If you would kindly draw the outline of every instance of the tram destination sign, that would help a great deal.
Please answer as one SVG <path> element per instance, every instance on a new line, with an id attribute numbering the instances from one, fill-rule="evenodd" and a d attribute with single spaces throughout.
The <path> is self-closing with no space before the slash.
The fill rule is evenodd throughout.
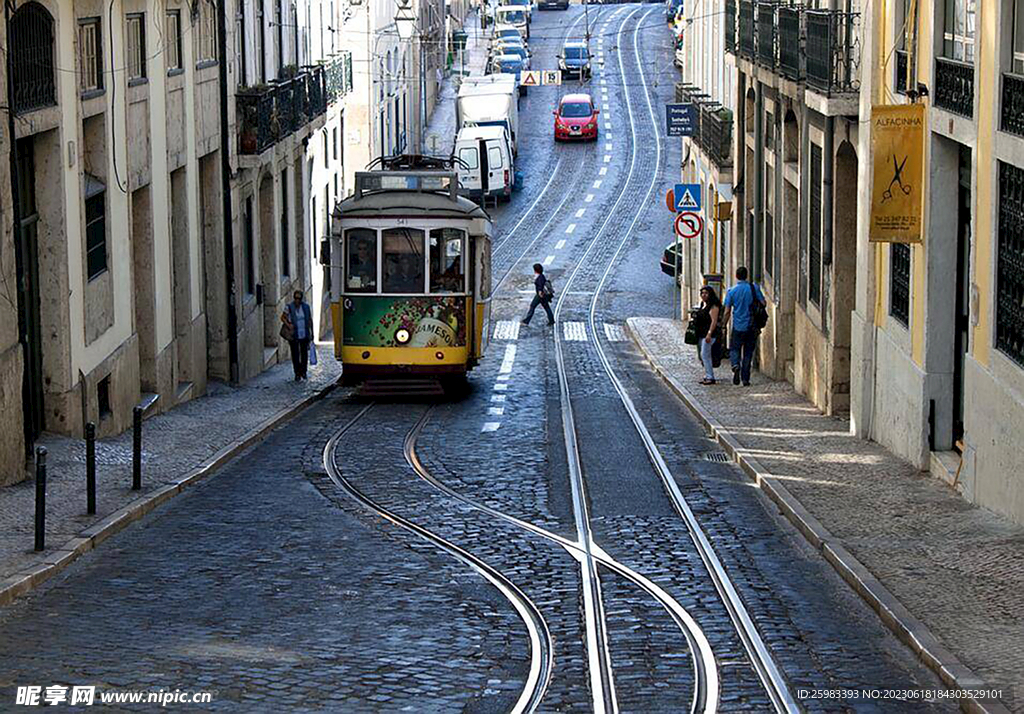
<path id="1" fill-rule="evenodd" d="M 697 115 L 696 106 L 691 103 L 667 103 L 666 108 L 666 130 L 668 136 L 681 136 L 686 137 L 693 136 L 697 122 Z"/>

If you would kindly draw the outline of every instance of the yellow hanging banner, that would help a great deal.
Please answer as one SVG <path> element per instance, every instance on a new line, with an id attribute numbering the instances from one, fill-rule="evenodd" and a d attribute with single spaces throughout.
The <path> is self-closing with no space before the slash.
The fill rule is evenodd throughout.
<path id="1" fill-rule="evenodd" d="M 923 239 L 922 230 L 923 195 L 924 189 L 925 107 L 921 104 L 872 106 L 871 121 L 871 143 L 873 170 L 873 180 L 869 237 L 872 242 L 920 243 Z"/>

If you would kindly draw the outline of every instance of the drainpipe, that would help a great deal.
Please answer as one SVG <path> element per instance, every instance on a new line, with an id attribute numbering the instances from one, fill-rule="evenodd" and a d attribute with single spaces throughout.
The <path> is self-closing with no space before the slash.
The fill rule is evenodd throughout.
<path id="1" fill-rule="evenodd" d="M 746 136 L 746 77 L 742 72 L 738 72 L 737 93 L 734 140 L 736 147 L 734 162 L 735 177 L 734 181 L 733 200 L 737 209 L 734 213 L 734 226 L 738 229 L 741 224 L 746 231 L 747 211 L 746 186 L 745 182 Z M 722 265 L 723 280 L 729 279 L 727 266 Z M 744 237 L 740 232 L 734 244 L 737 248 Z"/>
<path id="2" fill-rule="evenodd" d="M 219 67 L 221 162 L 224 264 L 227 305 L 227 330 L 230 383 L 237 383 L 239 379 L 236 291 L 234 267 L 231 185 L 230 139 L 228 121 L 228 111 L 229 91 L 228 87 L 227 16 L 226 2 L 217 2 L 218 22 L 218 51 L 220 59 Z"/>
<path id="3" fill-rule="evenodd" d="M 750 248 L 751 264 L 749 268 L 749 276 L 752 281 L 761 282 L 763 278 L 762 270 L 763 256 L 762 228 L 764 204 L 764 173 L 762 169 L 764 165 L 763 136 L 764 127 L 763 112 L 763 85 L 757 80 L 756 87 L 754 141 L 755 139 L 754 176 L 754 216 L 751 227 L 751 242 Z"/>
<path id="4" fill-rule="evenodd" d="M 25 263 L 28 257 L 23 254 L 20 226 L 21 222 L 19 187 L 19 171 L 13 102 L 14 94 L 12 53 L 5 51 L 6 65 L 6 94 L 9 104 L 7 108 L 7 123 L 9 146 L 8 153 L 10 168 L 12 203 L 11 210 L 17 279 L 16 294 L 17 292 L 18 335 L 23 354 L 22 383 L 22 405 L 26 404 L 30 399 L 31 387 L 28 359 L 29 353 L 26 311 L 31 308 L 26 304 L 28 299 L 24 277 L 26 273 Z M 33 429 L 23 410 L 23 418 L 24 444 L 26 457 L 30 458 L 33 452 Z M 5 37 L 9 47 L 11 35 L 10 11 L 11 3 L 5 0 L 4 7 Z"/>

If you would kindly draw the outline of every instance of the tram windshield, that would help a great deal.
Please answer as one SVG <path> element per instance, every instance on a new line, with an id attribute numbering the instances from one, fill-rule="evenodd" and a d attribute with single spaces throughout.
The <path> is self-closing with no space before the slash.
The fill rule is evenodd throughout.
<path id="1" fill-rule="evenodd" d="M 402 228 L 393 228 L 382 231 L 383 271 L 383 293 L 422 293 L 425 287 L 424 264 L 424 231 L 418 229 Z"/>
<path id="2" fill-rule="evenodd" d="M 464 232 L 457 229 L 445 228 L 430 230 L 430 293 L 450 293 L 463 292 L 465 287 L 464 242 Z"/>
<path id="3" fill-rule="evenodd" d="M 376 292 L 377 286 L 377 239 L 375 230 L 363 228 L 355 228 L 346 231 L 346 289 L 351 292 Z"/>

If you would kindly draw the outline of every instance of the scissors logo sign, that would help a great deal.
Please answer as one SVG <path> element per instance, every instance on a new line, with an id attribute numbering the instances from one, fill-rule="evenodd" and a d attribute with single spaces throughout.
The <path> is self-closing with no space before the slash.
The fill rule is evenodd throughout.
<path id="1" fill-rule="evenodd" d="M 925 130 L 926 126 L 924 105 L 873 106 L 871 120 L 871 143 L 873 172 L 870 235 L 870 241 L 914 243 L 922 241 L 922 209 L 921 192 L 914 189 L 922 185 Z"/>

